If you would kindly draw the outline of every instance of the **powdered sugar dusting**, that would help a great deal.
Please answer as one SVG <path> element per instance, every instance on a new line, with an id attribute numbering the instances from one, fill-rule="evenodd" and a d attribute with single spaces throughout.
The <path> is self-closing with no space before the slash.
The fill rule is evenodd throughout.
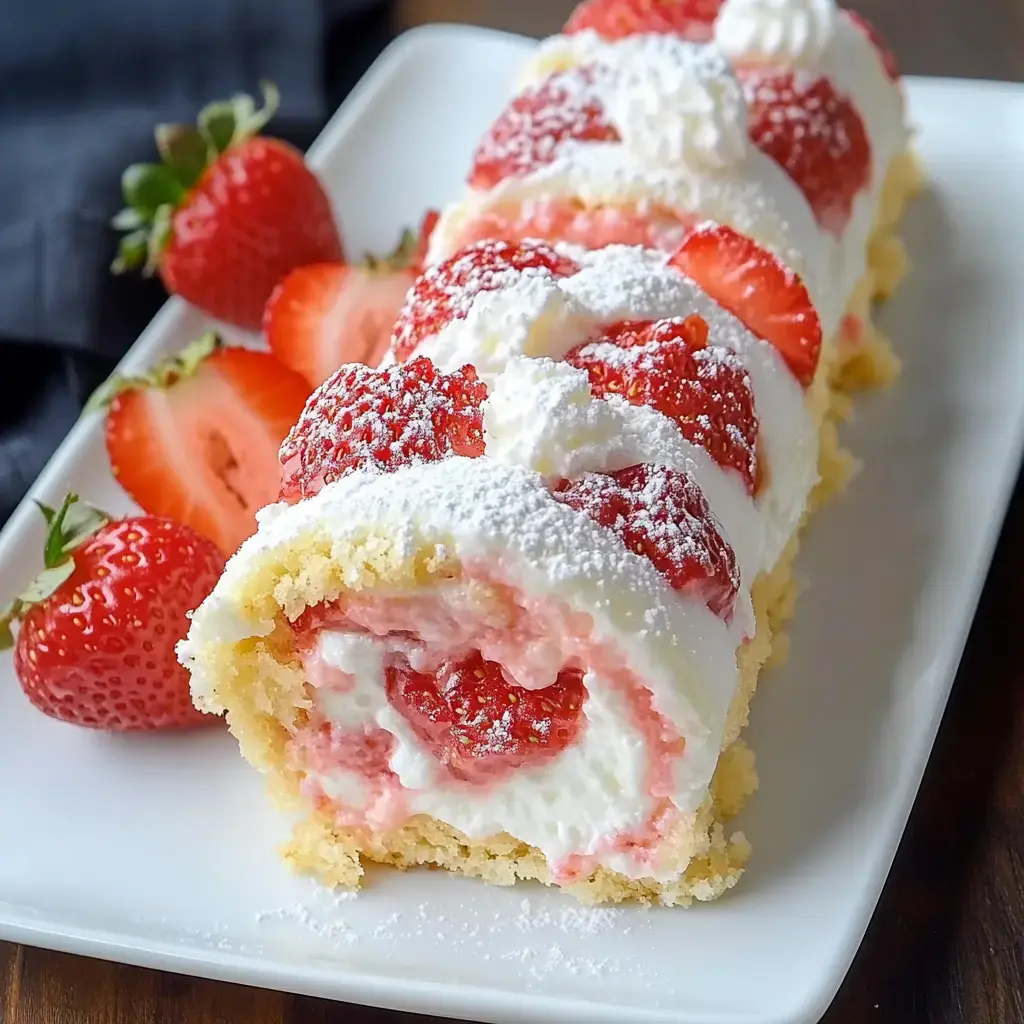
<path id="1" fill-rule="evenodd" d="M 475 455 L 483 451 L 480 406 L 487 392 L 470 366 L 442 375 L 424 359 L 405 366 L 391 366 L 376 370 L 360 364 L 345 365 L 316 390 L 282 445 L 279 457 L 283 468 L 282 497 L 294 501 L 317 493 L 324 485 L 354 471 L 389 472 L 401 465 L 442 459 L 452 454 Z"/>
<path id="2" fill-rule="evenodd" d="M 733 552 L 722 536 L 702 492 L 691 477 L 666 467 L 641 465 L 612 474 L 589 474 L 559 486 L 554 496 L 617 534 L 629 549 L 649 559 L 676 590 L 686 589 L 704 599 L 715 613 L 731 618 L 740 580 Z"/>
<path id="3" fill-rule="evenodd" d="M 577 66 L 556 72 L 545 81 L 520 93 L 506 109 L 483 138 L 474 157 L 469 183 L 476 188 L 490 188 L 508 177 L 518 177 L 555 160 L 561 147 L 568 141 L 618 141 L 619 134 L 606 115 L 599 80 L 609 74 L 600 66 Z"/>
<path id="4" fill-rule="evenodd" d="M 804 72 L 789 73 L 760 69 L 741 71 L 744 90 L 751 112 L 751 136 L 758 147 L 784 167 L 805 194 L 822 226 L 837 235 L 841 234 L 850 219 L 854 201 L 860 192 L 870 186 L 872 166 L 871 145 L 861 117 L 849 99 L 839 94 L 827 78 Z"/>
<path id="5" fill-rule="evenodd" d="M 572 259 L 542 242 L 512 243 L 496 240 L 486 240 L 465 248 L 443 262 L 429 268 L 415 283 L 396 322 L 391 345 L 398 359 L 406 359 L 421 343 L 436 336 L 452 324 L 467 319 L 480 296 L 516 294 L 523 291 L 530 292 L 530 283 L 549 284 L 560 278 L 575 273 L 579 268 Z"/>

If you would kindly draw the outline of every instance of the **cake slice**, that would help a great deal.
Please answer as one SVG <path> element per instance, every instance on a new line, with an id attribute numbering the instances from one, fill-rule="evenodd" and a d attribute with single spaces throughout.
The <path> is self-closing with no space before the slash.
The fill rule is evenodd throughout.
<path id="1" fill-rule="evenodd" d="M 593 902 L 636 900 L 674 905 L 716 898 L 740 878 L 750 847 L 728 824 L 757 785 L 753 756 L 740 737 L 762 666 L 785 653 L 781 630 L 794 605 L 792 566 L 802 527 L 825 495 L 840 490 L 851 468 L 835 429 L 853 387 L 890 378 L 895 361 L 870 327 L 870 304 L 900 270 L 889 228 L 918 178 L 905 154 L 902 96 L 884 56 L 860 24 L 822 0 L 754 4 L 728 1 L 701 19 L 702 42 L 670 17 L 606 29 L 590 2 L 524 71 L 525 87 L 481 143 L 469 193 L 444 213 L 431 239 L 431 266 L 414 286 L 394 330 L 392 362 L 378 370 L 344 366 L 314 394 L 282 450 L 282 500 L 261 513 L 259 530 L 234 557 L 179 648 L 199 708 L 225 714 L 243 752 L 298 821 L 286 858 L 332 885 L 358 886 L 366 863 L 442 867 L 502 884 L 535 878 Z M 825 82 L 838 103 L 825 103 L 820 126 L 829 142 L 812 178 L 751 124 L 773 74 Z M 852 131 L 852 109 L 871 153 L 858 172 L 831 143 Z M 790 143 L 801 140 L 798 119 L 781 118 Z M 878 92 L 889 106 L 860 109 Z"/>

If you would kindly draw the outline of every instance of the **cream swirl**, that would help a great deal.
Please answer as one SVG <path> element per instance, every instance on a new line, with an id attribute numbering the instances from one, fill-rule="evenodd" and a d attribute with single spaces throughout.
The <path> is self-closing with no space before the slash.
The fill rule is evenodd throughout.
<path id="1" fill-rule="evenodd" d="M 838 10 L 835 0 L 725 0 L 716 21 L 714 40 L 725 55 L 736 63 L 760 63 L 789 68 L 811 68 L 819 62 L 832 41 L 838 18 Z"/>
<path id="2" fill-rule="evenodd" d="M 598 61 L 612 72 L 614 84 L 602 97 L 608 116 L 619 131 L 625 145 L 639 157 L 661 166 L 681 165 L 695 170 L 728 168 L 742 162 L 748 147 L 746 107 L 741 87 L 723 54 L 713 47 L 691 44 L 669 35 L 649 35 L 630 38 L 602 49 Z"/>

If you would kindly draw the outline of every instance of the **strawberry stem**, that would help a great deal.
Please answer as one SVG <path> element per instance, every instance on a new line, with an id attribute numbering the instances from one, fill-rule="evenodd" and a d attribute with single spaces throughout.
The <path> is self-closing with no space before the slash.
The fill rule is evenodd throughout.
<path id="1" fill-rule="evenodd" d="M 46 522 L 47 531 L 44 543 L 44 570 L 16 597 L 0 611 L 0 651 L 13 647 L 14 639 L 11 624 L 22 617 L 26 610 L 51 596 L 74 572 L 75 566 L 72 552 L 111 520 L 109 515 L 93 507 L 79 502 L 77 494 L 69 493 L 59 508 L 55 509 L 40 502 L 35 502 Z"/>
<path id="2" fill-rule="evenodd" d="M 97 388 L 84 407 L 83 416 L 106 409 L 117 396 L 128 391 L 149 387 L 164 389 L 171 387 L 180 380 L 191 376 L 208 357 L 223 346 L 222 338 L 214 332 L 208 332 L 201 337 L 155 365 L 147 373 L 137 376 L 124 376 L 115 374 Z"/>
<path id="3" fill-rule="evenodd" d="M 112 226 L 125 233 L 110 269 L 115 273 L 141 268 L 149 276 L 155 271 L 171 237 L 173 214 L 210 165 L 227 149 L 259 133 L 276 113 L 280 103 L 280 93 L 272 82 L 260 82 L 263 104 L 259 109 L 250 95 L 238 94 L 228 100 L 211 103 L 200 112 L 197 125 L 160 124 L 155 130 L 155 141 L 162 162 L 133 164 L 122 175 L 122 190 L 126 206 L 112 220 Z"/>

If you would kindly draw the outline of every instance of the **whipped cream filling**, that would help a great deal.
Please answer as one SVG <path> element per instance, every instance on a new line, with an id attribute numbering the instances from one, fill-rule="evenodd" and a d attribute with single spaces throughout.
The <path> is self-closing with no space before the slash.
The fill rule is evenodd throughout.
<path id="1" fill-rule="evenodd" d="M 462 782 L 451 777 L 421 742 L 403 715 L 385 698 L 385 662 L 395 653 L 406 653 L 395 639 L 325 629 L 318 637 L 315 658 L 352 679 L 351 689 L 314 688 L 314 703 L 322 715 L 338 730 L 357 733 L 370 727 L 384 730 L 392 739 L 389 766 L 396 778 L 381 786 L 328 762 L 306 761 L 307 781 L 331 800 L 358 811 L 364 819 L 384 827 L 400 823 L 408 815 L 424 813 L 446 822 L 470 837 L 483 838 L 505 831 L 542 850 L 556 874 L 572 858 L 600 855 L 603 863 L 632 875 L 649 868 L 630 856 L 606 847 L 615 836 L 647 833 L 659 800 L 651 793 L 651 749 L 625 694 L 594 670 L 583 674 L 588 696 L 582 710 L 583 722 L 578 740 L 561 754 L 485 784 Z"/>
<path id="2" fill-rule="evenodd" d="M 742 88 L 723 55 L 711 47 L 694 45 L 667 35 L 630 37 L 614 48 L 606 48 L 599 53 L 598 64 L 606 73 L 597 78 L 597 91 L 609 121 L 614 125 L 627 148 L 645 160 L 661 165 L 681 164 L 698 170 L 704 167 L 726 169 L 742 161 L 749 147 L 746 108 Z"/>

